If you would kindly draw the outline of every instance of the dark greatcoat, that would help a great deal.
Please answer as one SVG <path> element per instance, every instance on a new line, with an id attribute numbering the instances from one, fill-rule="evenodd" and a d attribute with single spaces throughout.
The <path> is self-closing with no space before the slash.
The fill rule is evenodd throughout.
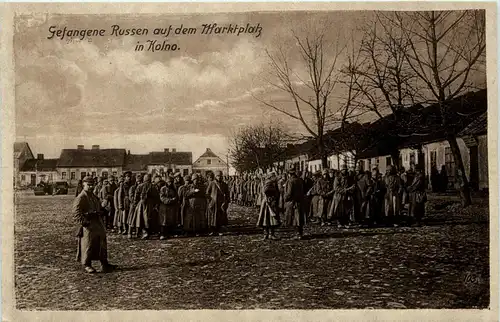
<path id="1" fill-rule="evenodd" d="M 184 230 L 188 232 L 198 232 L 207 228 L 207 221 L 206 214 L 207 202 L 205 193 L 206 191 L 204 184 L 200 183 L 197 185 L 191 184 L 186 188 L 185 195 L 185 207 L 184 209 L 185 213 L 183 225 Z M 196 192 L 195 189 L 200 190 Z"/>
<path id="2" fill-rule="evenodd" d="M 228 185 L 224 182 L 219 182 L 215 180 L 209 183 L 206 190 L 206 194 L 208 198 L 207 216 L 208 226 L 218 228 L 222 226 L 226 226 L 228 224 L 228 220 L 227 211 L 230 200 Z"/>
<path id="3" fill-rule="evenodd" d="M 160 198 L 161 202 L 159 206 L 159 225 L 165 227 L 172 229 L 176 228 L 178 223 L 178 217 L 179 201 L 178 194 L 176 190 L 174 185 L 164 185 L 160 190 Z"/>
<path id="4" fill-rule="evenodd" d="M 425 211 L 425 207 L 426 197 L 422 199 L 422 196 L 425 196 L 425 179 L 423 173 L 417 172 L 411 184 L 408 188 L 409 194 L 409 215 L 418 219 L 424 216 Z"/>
<path id="5" fill-rule="evenodd" d="M 285 225 L 287 226 L 300 227 L 304 226 L 306 220 L 304 211 L 303 210 L 303 200 L 305 195 L 304 191 L 303 182 L 300 178 L 296 177 L 291 177 L 286 183 L 284 196 L 285 208 Z"/>
<path id="6" fill-rule="evenodd" d="M 82 191 L 73 201 L 72 212 L 76 222 L 80 225 L 77 236 L 78 240 L 77 253 L 77 261 L 80 261 L 84 265 L 90 265 L 92 260 L 99 260 L 104 263 L 107 262 L 107 248 L 106 229 L 101 216 L 101 210 L 100 200 L 91 192 Z"/>
<path id="7" fill-rule="evenodd" d="M 279 210 L 279 205 L 280 194 L 277 182 L 276 180 L 266 180 L 263 191 L 264 195 L 262 199 L 259 215 L 257 222 L 257 227 L 275 227 L 280 225 Z"/>
<path id="8" fill-rule="evenodd" d="M 129 191 L 131 186 L 130 183 L 125 183 L 125 182 L 120 185 L 120 186 L 118 190 L 118 196 L 117 200 L 118 202 L 117 207 L 120 211 L 120 218 L 118 221 L 120 225 L 119 227 L 125 227 L 125 225 L 128 225 L 128 218 L 130 210 L 131 204 L 129 195 Z"/>

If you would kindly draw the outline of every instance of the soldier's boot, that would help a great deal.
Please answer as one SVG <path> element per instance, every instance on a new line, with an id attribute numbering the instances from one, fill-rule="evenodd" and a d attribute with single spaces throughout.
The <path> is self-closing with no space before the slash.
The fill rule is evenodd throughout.
<path id="1" fill-rule="evenodd" d="M 150 236 L 149 235 L 146 229 L 142 229 L 142 239 L 146 239 Z"/>
<path id="2" fill-rule="evenodd" d="M 264 237 L 263 235 L 262 240 L 266 240 L 269 239 L 269 230 L 270 229 L 266 228 L 264 230 Z"/>
<path id="3" fill-rule="evenodd" d="M 270 231 L 270 237 L 268 237 L 272 240 L 280 240 L 280 238 L 275 235 L 275 231 L 274 228 L 271 228 Z"/>

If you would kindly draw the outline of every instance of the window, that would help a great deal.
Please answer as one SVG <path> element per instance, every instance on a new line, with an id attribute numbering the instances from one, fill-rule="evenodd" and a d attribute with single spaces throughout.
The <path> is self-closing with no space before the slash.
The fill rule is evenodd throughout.
<path id="1" fill-rule="evenodd" d="M 212 164 L 212 160 L 211 159 L 207 159 L 207 165 L 211 165 Z"/>
<path id="2" fill-rule="evenodd" d="M 368 165 L 368 169 L 366 170 L 372 170 L 371 159 L 368 159 L 367 161 Z"/>
<path id="3" fill-rule="evenodd" d="M 86 172 L 81 172 L 81 179 L 84 179 L 86 176 Z"/>
<path id="4" fill-rule="evenodd" d="M 175 173 L 179 173 L 180 171 L 180 169 L 175 169 Z"/>
<path id="5" fill-rule="evenodd" d="M 113 176 L 117 176 L 117 171 L 113 171 Z"/>
<path id="6" fill-rule="evenodd" d="M 386 166 L 392 165 L 391 164 L 391 157 L 389 156 L 390 157 L 386 157 Z"/>
<path id="7" fill-rule="evenodd" d="M 66 178 L 66 172 L 62 172 L 61 175 L 62 180 L 65 180 Z"/>
<path id="8" fill-rule="evenodd" d="M 96 177 L 96 172 L 94 172 L 96 171 L 92 172 L 92 177 Z"/>
<path id="9" fill-rule="evenodd" d="M 71 180 L 75 180 L 76 178 L 76 173 L 75 172 L 71 172 L 70 177 L 71 175 Z M 65 172 L 64 175 L 65 177 Z"/>
<path id="10" fill-rule="evenodd" d="M 415 165 L 415 153 L 411 153 L 409 157 L 410 159 L 410 165 Z"/>
<path id="11" fill-rule="evenodd" d="M 375 162 L 378 167 L 380 163 L 380 159 L 379 158 L 375 158 Z"/>
<path id="12" fill-rule="evenodd" d="M 187 169 L 183 169 L 183 175 L 185 176 L 189 174 L 189 170 Z"/>
<path id="13" fill-rule="evenodd" d="M 52 173 L 48 175 L 48 179 L 50 183 L 51 182 L 53 181 L 53 174 Z"/>
<path id="14" fill-rule="evenodd" d="M 25 175 L 21 175 L 21 181 L 25 181 Z"/>

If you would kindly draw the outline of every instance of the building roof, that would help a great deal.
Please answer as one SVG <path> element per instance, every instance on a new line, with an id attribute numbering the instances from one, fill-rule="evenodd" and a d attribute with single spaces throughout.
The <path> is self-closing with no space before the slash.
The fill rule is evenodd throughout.
<path id="1" fill-rule="evenodd" d="M 146 171 L 147 169 L 147 165 L 149 162 L 150 156 L 149 154 L 141 155 L 127 154 L 126 161 L 126 165 L 124 166 L 124 170 L 129 171 L 137 172 L 142 171 Z"/>
<path id="2" fill-rule="evenodd" d="M 32 158 L 33 156 L 33 154 L 27 142 L 15 142 L 14 145 L 14 159 L 17 159 L 23 151 L 23 150 L 27 148 L 31 155 Z"/>
<path id="3" fill-rule="evenodd" d="M 393 113 L 370 123 L 360 124 L 355 122 L 348 124 L 342 129 L 338 128 L 325 133 L 325 145 L 328 154 L 355 150 L 358 158 L 363 159 L 386 155 L 390 155 L 392 147 L 397 146 L 399 149 L 413 147 L 446 139 L 446 133 L 441 121 L 441 116 L 438 104 L 424 106 L 417 104 L 412 107 L 403 110 L 399 116 L 399 122 L 395 122 Z M 449 129 L 458 136 L 487 133 L 487 90 L 481 90 L 476 92 L 470 92 L 456 98 L 449 103 L 447 110 L 447 116 L 450 121 Z M 288 145 L 286 154 L 287 159 L 306 154 L 312 159 L 319 159 L 317 144 L 312 138 L 302 144 Z M 471 123 L 473 117 L 475 121 Z"/>
<path id="4" fill-rule="evenodd" d="M 218 158 L 218 156 L 209 148 L 207 148 L 205 152 L 199 157 L 199 159 L 202 158 L 207 157 Z"/>
<path id="5" fill-rule="evenodd" d="M 117 167 L 124 166 L 126 153 L 125 149 L 62 149 L 59 160 L 58 167 Z"/>
<path id="6" fill-rule="evenodd" d="M 153 165 L 165 164 L 186 165 L 192 165 L 192 152 L 151 152 L 149 155 L 149 159 L 148 164 Z"/>
<path id="7" fill-rule="evenodd" d="M 460 130 L 459 135 L 460 137 L 465 136 L 470 136 L 468 135 L 475 136 L 480 135 L 487 134 L 487 112 L 485 112 L 480 115 L 471 123 L 467 126 L 461 131 Z"/>
<path id="8" fill-rule="evenodd" d="M 25 162 L 20 170 L 22 172 L 44 171 L 56 171 L 57 165 L 59 159 L 30 159 Z"/>

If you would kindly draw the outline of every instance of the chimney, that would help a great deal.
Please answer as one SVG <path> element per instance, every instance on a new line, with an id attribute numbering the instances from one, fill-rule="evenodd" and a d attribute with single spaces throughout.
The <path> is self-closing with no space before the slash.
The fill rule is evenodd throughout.
<path id="1" fill-rule="evenodd" d="M 99 150 L 100 146 L 98 145 L 92 145 L 92 150 Z"/>
<path id="2" fill-rule="evenodd" d="M 37 154 L 37 159 L 40 160 L 44 160 L 44 154 Z"/>
<path id="3" fill-rule="evenodd" d="M 77 145 L 77 150 L 83 150 L 84 149 L 84 145 Z"/>
<path id="4" fill-rule="evenodd" d="M 164 151 L 166 153 L 170 152 L 169 151 L 169 148 L 165 148 Z"/>
<path id="5" fill-rule="evenodd" d="M 172 151 L 174 154 L 176 152 L 176 148 L 173 148 Z"/>

